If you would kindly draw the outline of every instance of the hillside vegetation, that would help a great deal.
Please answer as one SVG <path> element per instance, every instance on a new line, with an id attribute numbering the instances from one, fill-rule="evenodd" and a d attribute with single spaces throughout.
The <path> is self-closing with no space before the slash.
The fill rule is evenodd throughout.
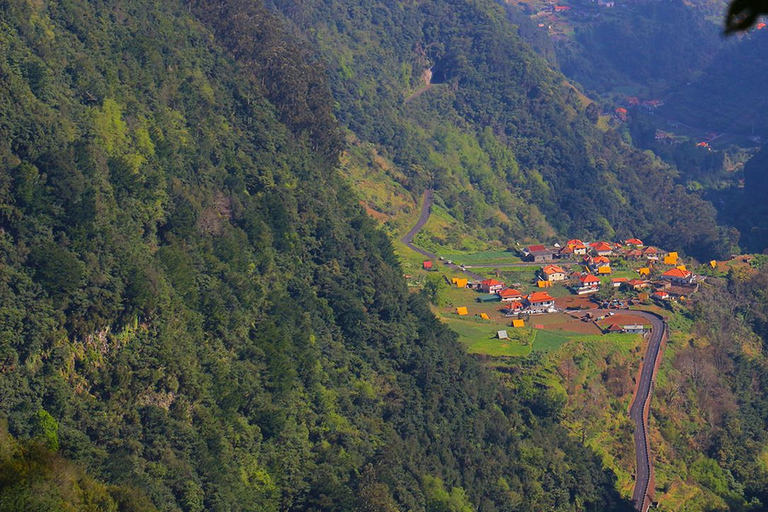
<path id="1" fill-rule="evenodd" d="M 452 333 L 435 319 L 422 296 L 408 293 L 389 240 L 366 215 L 336 169 L 343 141 L 322 69 L 259 2 L 233 0 L 224 2 L 30 2 L 14 0 L 0 4 L 0 414 L 9 434 L 0 430 L 0 511 L 52 506 L 68 510 L 596 510 L 627 509 L 595 454 L 569 437 L 556 421 L 560 405 L 535 384 L 510 392 L 463 352 Z M 524 112 L 546 107 L 552 94 L 536 76 L 546 73 L 494 16 L 472 25 L 483 45 L 501 34 L 499 50 L 523 55 L 497 64 L 516 68 L 515 78 L 532 72 L 524 94 L 497 91 L 483 116 L 497 128 L 519 125 L 527 137 L 549 121 Z M 514 159 L 495 131 L 473 133 L 445 126 L 444 143 L 461 142 L 477 151 L 473 193 L 508 201 L 519 213 L 536 211 L 497 185 L 510 176 L 551 198 L 542 176 L 556 170 L 522 171 L 514 161 L 531 159 L 523 150 Z M 361 98 L 360 132 L 418 152 L 431 150 L 451 168 L 450 151 L 419 148 L 440 125 L 394 124 L 402 97 L 381 103 L 383 125 L 364 133 L 376 88 L 349 91 Z M 461 34 L 447 35 L 457 24 L 434 24 L 430 44 L 446 40 L 446 73 L 471 79 Z M 446 87 L 428 100 L 457 105 L 449 112 L 467 112 L 478 97 L 446 75 Z M 445 173 L 454 213 L 463 207 L 459 176 Z M 335 80 L 336 100 L 351 105 Z M 427 162 L 404 152 L 400 162 Z M 349 124 L 354 109 L 336 112 Z M 444 4 L 434 16 L 452 17 Z M 427 174 L 413 167 L 414 183 Z M 468 3 L 456 12 L 475 15 Z"/>
<path id="2" fill-rule="evenodd" d="M 486 236 L 506 243 L 523 238 L 546 238 L 559 231 L 579 236 L 610 237 L 640 236 L 660 245 L 674 244 L 689 253 L 701 256 L 724 251 L 728 236 L 718 231 L 711 205 L 674 184 L 675 170 L 647 154 L 636 151 L 613 132 L 597 128 L 597 109 L 519 37 L 503 9 L 492 2 L 448 2 L 440 0 L 401 4 L 372 1 L 351 8 L 340 2 L 272 0 L 272 4 L 291 20 L 297 32 L 319 48 L 328 65 L 339 118 L 359 139 L 379 144 L 402 173 L 410 190 L 435 189 L 453 216 Z M 433 86 L 415 98 L 409 96 L 421 86 L 422 72 L 431 68 Z M 692 238 L 679 237 L 684 233 L 696 233 Z"/>

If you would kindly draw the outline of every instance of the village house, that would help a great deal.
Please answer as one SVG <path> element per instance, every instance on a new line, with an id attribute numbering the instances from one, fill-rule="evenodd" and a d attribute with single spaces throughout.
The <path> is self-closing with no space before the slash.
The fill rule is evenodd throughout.
<path id="1" fill-rule="evenodd" d="M 496 293 L 498 294 L 502 302 L 522 301 L 522 294 L 517 290 L 509 288 L 505 288 Z"/>
<path id="2" fill-rule="evenodd" d="M 583 244 L 578 244 L 573 247 L 573 251 L 574 255 L 586 255 L 588 251 L 587 246 Z"/>
<path id="3" fill-rule="evenodd" d="M 644 280 L 638 279 L 632 279 L 625 282 L 625 287 L 631 290 L 637 291 L 651 286 L 649 282 Z"/>
<path id="4" fill-rule="evenodd" d="M 666 280 L 678 285 L 690 285 L 694 283 L 695 277 L 692 272 L 681 268 L 674 268 L 667 271 L 662 274 L 661 279 Z"/>
<path id="5" fill-rule="evenodd" d="M 643 247 L 644 243 L 640 239 L 634 238 L 630 238 L 625 241 L 625 245 L 637 247 Z"/>
<path id="6" fill-rule="evenodd" d="M 610 259 L 605 256 L 597 256 L 592 259 L 592 265 L 596 268 L 606 267 L 610 267 Z"/>
<path id="7" fill-rule="evenodd" d="M 556 265 L 547 265 L 542 268 L 542 273 L 546 281 L 553 282 L 563 281 L 567 279 L 567 275 L 566 271 L 562 268 Z"/>
<path id="8" fill-rule="evenodd" d="M 529 310 L 533 313 L 537 313 L 550 312 L 554 311 L 554 298 L 550 296 L 548 292 L 545 291 L 541 292 L 533 292 L 526 297 L 526 303 Z"/>
<path id="9" fill-rule="evenodd" d="M 525 258 L 536 263 L 541 262 L 548 262 L 554 260 L 554 251 L 548 249 L 543 245 L 533 245 L 526 247 L 523 251 Z"/>
<path id="10" fill-rule="evenodd" d="M 641 324 L 630 324 L 626 325 L 623 325 L 622 328 L 625 333 L 634 334 L 643 334 L 648 330 Z"/>
<path id="11" fill-rule="evenodd" d="M 654 299 L 661 300 L 669 300 L 670 296 L 666 291 L 660 290 L 655 292 L 654 292 L 652 296 Z"/>
<path id="12" fill-rule="evenodd" d="M 484 293 L 491 294 L 495 294 L 505 288 L 505 284 L 497 280 L 490 278 L 492 279 L 487 279 L 481 282 L 481 289 Z"/>
<path id="13" fill-rule="evenodd" d="M 659 257 L 659 250 L 654 247 L 648 247 L 643 250 L 643 256 L 648 260 L 654 261 L 658 261 Z"/>
<path id="14" fill-rule="evenodd" d="M 595 242 L 589 244 L 595 254 L 599 256 L 607 256 L 612 255 L 613 249 L 611 245 L 606 242 Z"/>
<path id="15" fill-rule="evenodd" d="M 620 278 L 615 278 L 611 279 L 611 283 L 614 288 L 618 288 L 629 281 L 628 278 L 624 278 L 622 277 Z"/>
<path id="16" fill-rule="evenodd" d="M 424 260 L 423 263 L 423 269 L 426 270 L 431 270 L 433 267 L 433 262 L 430 260 Z"/>
<path id="17" fill-rule="evenodd" d="M 578 295 L 582 295 L 599 291 L 600 283 L 601 283 L 600 279 L 590 273 L 579 278 L 579 287 L 575 290 Z"/>
<path id="18" fill-rule="evenodd" d="M 572 239 L 565 243 L 567 248 L 571 249 L 573 255 L 580 255 L 582 256 L 587 254 L 587 247 L 581 240 L 577 239 Z"/>
<path id="19" fill-rule="evenodd" d="M 525 307 L 523 301 L 513 301 L 509 303 L 498 311 L 503 315 L 508 317 L 513 316 L 522 311 Z"/>

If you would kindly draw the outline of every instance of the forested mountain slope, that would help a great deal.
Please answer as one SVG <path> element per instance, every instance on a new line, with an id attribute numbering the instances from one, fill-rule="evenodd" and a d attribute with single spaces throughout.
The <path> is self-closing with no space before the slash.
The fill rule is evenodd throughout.
<path id="1" fill-rule="evenodd" d="M 0 425 L 10 433 L 0 432 L 0 509 L 209 510 L 607 510 L 624 508 L 595 455 L 568 437 L 556 423 L 559 405 L 545 390 L 523 382 L 514 396 L 464 354 L 451 333 L 433 317 L 422 297 L 408 293 L 387 237 L 365 215 L 335 169 L 342 141 L 331 111 L 333 103 L 322 72 L 257 1 L 148 2 L 10 1 L 0 4 Z M 532 136 L 541 122 L 585 123 L 575 112 L 550 118 L 512 117 L 547 105 L 552 93 L 531 77 L 526 94 L 510 96 L 508 108 L 499 89 L 480 118 Z M 443 51 L 446 77 L 473 79 L 458 34 Z M 465 113 L 476 99 L 449 91 L 442 100 Z M 536 64 L 514 60 L 515 77 L 546 72 Z M 410 143 L 386 124 L 369 132 Z M 369 109 L 374 89 L 362 94 L 361 105 Z M 549 152 L 542 139 L 525 147 Z M 500 29 L 496 20 L 488 19 L 489 35 Z M 434 24 L 436 45 L 440 31 L 454 26 Z M 662 178 L 660 188 L 677 195 Z M 399 96 L 390 105 L 397 116 Z"/>
<path id="2" fill-rule="evenodd" d="M 339 118 L 358 138 L 380 145 L 405 175 L 406 186 L 415 191 L 432 186 L 454 216 L 489 237 L 497 237 L 504 244 L 525 237 L 545 238 L 555 231 L 580 236 L 611 237 L 640 236 L 660 245 L 675 246 L 702 257 L 728 251 L 730 243 L 718 229 L 711 205 L 674 184 L 675 171 L 648 154 L 636 151 L 613 132 L 596 126 L 599 109 L 556 73 L 517 35 L 503 8 L 490 1 L 457 1 L 431 0 L 413 3 L 271 0 L 271 4 L 290 20 L 299 34 L 318 47 L 328 63 Z M 431 69 L 433 87 L 414 98 L 426 69 Z"/>

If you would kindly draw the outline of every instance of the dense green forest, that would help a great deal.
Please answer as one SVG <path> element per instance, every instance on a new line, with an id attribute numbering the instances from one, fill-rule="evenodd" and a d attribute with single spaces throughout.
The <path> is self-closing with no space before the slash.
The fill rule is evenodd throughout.
<path id="1" fill-rule="evenodd" d="M 0 510 L 622 510 L 627 509 L 595 454 L 567 435 L 557 422 L 560 404 L 535 384 L 510 392 L 459 347 L 454 334 L 436 320 L 422 296 L 408 293 L 387 236 L 364 213 L 336 170 L 344 134 L 334 118 L 332 94 L 311 52 L 256 1 L 147 2 L 9 1 L 0 3 L 0 415 Z M 545 71 L 527 52 L 505 64 L 531 76 L 514 112 L 504 105 L 500 89 L 479 119 L 530 135 L 549 121 L 532 114 L 513 121 L 513 116 L 539 107 L 549 114 L 547 82 L 536 82 Z M 435 24 L 428 44 L 444 59 L 447 96 L 434 97 L 468 113 L 479 93 L 450 93 L 451 80 L 472 70 L 457 46 L 462 34 L 448 35 L 457 25 Z M 513 178 L 539 180 L 532 169 L 522 173 L 494 130 L 482 142 Z M 418 141 L 385 122 L 367 133 L 418 152 Z M 469 28 L 494 35 L 507 33 L 499 18 L 483 18 Z M 369 108 L 375 89 L 348 91 Z M 499 42 L 506 54 L 523 48 L 512 36 Z M 692 200 L 660 179 L 658 187 L 682 201 Z M 348 124 L 355 110 L 349 106 L 335 111 Z M 527 151 L 548 152 L 542 138 Z M 376 118 L 365 112 L 357 131 Z M 335 80 L 336 102 L 346 101 Z M 538 158 L 519 150 L 520 162 Z M 452 16 L 441 3 L 435 15 Z"/>
<path id="2" fill-rule="evenodd" d="M 523 40 L 508 19 L 510 13 L 492 2 L 433 0 L 415 3 L 362 2 L 352 7 L 343 2 L 270 0 L 289 19 L 298 35 L 319 48 L 330 70 L 330 82 L 337 102 L 336 115 L 359 139 L 379 144 L 403 173 L 406 187 L 416 191 L 434 187 L 452 215 L 470 228 L 508 245 L 519 238 L 548 238 L 556 232 L 577 236 L 614 237 L 638 236 L 663 246 L 673 246 L 701 258 L 728 255 L 735 241 L 727 229 L 718 229 L 713 206 L 676 183 L 677 170 L 627 144 L 616 132 L 598 128 L 598 109 Z M 433 85 L 424 91 L 422 73 L 431 68 Z"/>

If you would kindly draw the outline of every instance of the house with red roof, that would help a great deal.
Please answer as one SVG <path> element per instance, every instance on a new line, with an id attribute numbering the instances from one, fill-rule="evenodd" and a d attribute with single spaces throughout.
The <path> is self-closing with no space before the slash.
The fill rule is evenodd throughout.
<path id="1" fill-rule="evenodd" d="M 533 292 L 526 297 L 526 304 L 531 312 L 548 312 L 554 309 L 554 298 L 550 296 L 548 292 L 545 291 L 541 292 Z"/>
<path id="2" fill-rule="evenodd" d="M 509 288 L 505 288 L 497 292 L 502 302 L 507 302 L 522 301 L 522 295 L 520 291 L 513 289 Z"/>
<path id="3" fill-rule="evenodd" d="M 626 253 L 625 257 L 630 260 L 638 260 L 642 259 L 644 255 L 642 250 L 640 249 L 632 249 Z"/>
<path id="4" fill-rule="evenodd" d="M 630 238 L 625 241 L 625 245 L 628 245 L 638 247 L 642 247 L 644 246 L 643 241 L 637 238 Z"/>
<path id="5" fill-rule="evenodd" d="M 524 257 L 530 261 L 537 262 L 544 262 L 553 261 L 555 252 L 542 245 L 532 245 L 527 247 L 523 251 Z"/>
<path id="6" fill-rule="evenodd" d="M 424 260 L 423 263 L 423 269 L 427 270 L 431 270 L 433 267 L 433 262 L 430 260 Z"/>
<path id="7" fill-rule="evenodd" d="M 655 292 L 654 292 L 652 296 L 654 299 L 661 300 L 669 300 L 670 296 L 666 291 L 660 290 Z"/>
<path id="8" fill-rule="evenodd" d="M 683 285 L 688 285 L 693 284 L 695 278 L 692 272 L 678 268 L 674 268 L 667 271 L 662 274 L 661 279 L 665 280 L 670 281 L 674 284 Z"/>
<path id="9" fill-rule="evenodd" d="M 555 265 L 547 265 L 542 268 L 542 273 L 546 281 L 554 282 L 563 281 L 567 279 L 567 273 L 564 269 L 559 266 Z"/>
<path id="10" fill-rule="evenodd" d="M 570 8 L 572 7 L 565 5 L 556 5 L 554 8 L 555 12 L 566 12 L 572 9 Z"/>
<path id="11" fill-rule="evenodd" d="M 600 286 L 601 282 L 599 278 L 591 274 L 588 274 L 583 276 L 579 277 L 579 286 L 575 290 L 578 295 L 582 295 L 599 291 Z"/>
<path id="12" fill-rule="evenodd" d="M 483 292 L 489 294 L 495 294 L 505 288 L 505 284 L 502 282 L 492 278 L 484 280 L 480 283 L 480 287 Z"/>
<path id="13" fill-rule="evenodd" d="M 570 246 L 572 247 L 578 245 L 584 245 L 584 244 L 581 240 L 577 239 L 572 239 L 567 242 L 566 241 L 566 246 Z"/>

